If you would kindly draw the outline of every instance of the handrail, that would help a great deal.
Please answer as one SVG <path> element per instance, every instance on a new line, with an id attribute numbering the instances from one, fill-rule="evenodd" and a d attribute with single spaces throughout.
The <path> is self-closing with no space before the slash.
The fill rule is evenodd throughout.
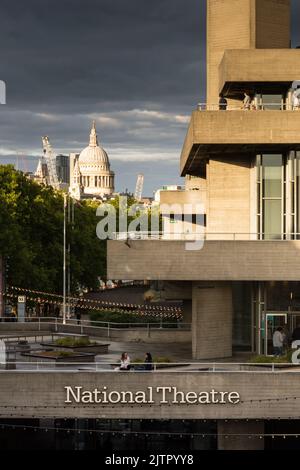
<path id="1" fill-rule="evenodd" d="M 204 232 L 194 233 L 190 232 L 188 233 L 184 232 L 144 231 L 138 231 L 134 232 L 115 232 L 111 235 L 113 240 L 123 241 L 138 240 L 163 240 L 168 241 L 172 240 L 179 241 L 207 240 L 224 241 L 266 241 L 283 241 L 300 240 L 300 233 L 263 233 L 229 232 Z"/>
<path id="2" fill-rule="evenodd" d="M 127 372 L 156 372 L 160 373 L 164 372 L 171 373 L 220 373 L 224 374 L 229 373 L 249 373 L 253 374 L 269 373 L 274 374 L 285 373 L 296 373 L 300 374 L 300 364 L 286 363 L 259 363 L 209 362 L 153 362 L 151 371 L 141 370 L 146 364 L 142 362 L 131 362 L 132 369 Z M 1 361 L 0 366 L 12 366 L 16 368 L 0 369 L 0 373 L 4 373 L 33 372 L 38 371 L 42 372 L 69 373 L 74 370 L 78 371 L 78 367 L 84 368 L 84 372 L 99 372 L 103 373 L 116 372 L 115 368 L 120 364 L 119 360 L 107 362 L 77 362 L 59 361 L 60 368 L 56 368 L 54 364 L 49 364 L 49 361 L 55 361 L 55 358 L 45 358 L 45 360 L 21 361 Z M 63 369 L 64 366 L 69 369 Z"/>
<path id="3" fill-rule="evenodd" d="M 242 101 L 240 105 L 226 105 L 218 103 L 216 104 L 201 103 L 201 102 L 197 104 L 197 110 L 200 111 L 231 111 L 272 111 L 276 110 L 281 111 L 291 111 L 295 110 L 292 104 L 288 103 L 268 103 L 255 105 L 251 103 L 250 108 L 244 107 Z M 270 107 L 275 109 L 269 109 Z"/>
<path id="4" fill-rule="evenodd" d="M 146 328 L 155 329 L 178 329 L 191 328 L 191 323 L 183 322 L 179 319 L 173 322 L 158 321 L 156 322 L 116 322 L 96 320 L 90 320 L 71 318 L 67 319 L 65 325 L 64 325 L 62 317 L 49 317 L 25 316 L 25 323 L 28 324 L 32 323 L 33 325 L 40 324 L 38 325 L 44 324 L 71 326 L 87 328 L 94 328 L 98 329 L 102 328 L 115 329 L 120 329 L 119 326 L 123 329 Z M 1 325 L 5 325 L 7 323 L 12 323 L 11 318 L 4 318 L 8 322 L 0 322 L 0 337 L 1 335 Z M 26 335 L 26 330 L 20 335 L 14 335 L 17 336 L 22 336 Z M 15 324 L 19 323 L 14 321 Z"/>

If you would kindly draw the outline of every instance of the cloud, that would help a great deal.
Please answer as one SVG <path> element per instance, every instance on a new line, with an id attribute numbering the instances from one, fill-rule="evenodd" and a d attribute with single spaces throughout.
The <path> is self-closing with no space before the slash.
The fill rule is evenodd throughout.
<path id="1" fill-rule="evenodd" d="M 135 184 L 135 174 L 144 169 L 147 173 L 148 191 L 165 181 L 178 179 L 179 157 L 187 129 L 190 114 L 198 102 L 205 100 L 205 0 L 29 0 L 22 2 L 2 0 L 0 7 L 0 50 L 1 64 L 0 79 L 5 81 L 7 86 L 7 104 L 0 107 L 0 162 L 13 161 L 18 153 L 24 155 L 31 170 L 35 167 L 37 158 L 42 152 L 41 135 L 49 135 L 53 148 L 58 152 L 81 151 L 88 143 L 91 121 L 96 120 L 99 139 L 109 154 L 120 190 Z M 293 0 L 293 27 L 299 31 L 293 37 L 293 45 L 300 45 L 299 30 L 299 0 Z"/>

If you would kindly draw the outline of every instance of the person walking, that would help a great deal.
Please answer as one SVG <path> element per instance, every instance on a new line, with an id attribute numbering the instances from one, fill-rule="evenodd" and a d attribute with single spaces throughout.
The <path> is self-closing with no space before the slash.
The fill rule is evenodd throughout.
<path id="1" fill-rule="evenodd" d="M 273 336 L 273 353 L 275 357 L 279 357 L 283 355 L 283 350 L 284 338 L 283 329 L 282 327 L 278 327 L 274 333 Z"/>

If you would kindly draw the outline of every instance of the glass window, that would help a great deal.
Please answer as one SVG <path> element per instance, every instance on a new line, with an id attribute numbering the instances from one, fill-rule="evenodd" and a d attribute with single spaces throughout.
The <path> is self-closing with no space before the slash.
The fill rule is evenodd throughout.
<path id="1" fill-rule="evenodd" d="M 261 157 L 261 163 L 259 166 L 258 171 L 259 179 L 257 187 L 258 219 L 258 232 L 263 239 L 277 239 L 282 237 L 283 227 L 283 212 L 282 208 L 283 192 L 283 154 L 263 154 Z"/>
<path id="2" fill-rule="evenodd" d="M 274 198 L 272 197 L 277 197 L 281 198 L 282 188 L 282 155 L 263 155 L 263 197 Z"/>
<path id="3" fill-rule="evenodd" d="M 263 109 L 277 110 L 281 110 L 282 108 L 282 102 L 283 96 L 281 95 L 272 95 L 262 94 L 261 97 L 261 101 Z"/>
<path id="4" fill-rule="evenodd" d="M 263 202 L 263 231 L 265 235 L 265 239 L 276 239 L 281 238 L 282 224 L 281 226 L 282 220 L 281 199 L 265 199 Z"/>

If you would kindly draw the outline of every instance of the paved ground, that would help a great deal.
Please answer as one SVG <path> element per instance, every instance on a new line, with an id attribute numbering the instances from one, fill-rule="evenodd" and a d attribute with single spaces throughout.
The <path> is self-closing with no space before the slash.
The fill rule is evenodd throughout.
<path id="1" fill-rule="evenodd" d="M 110 364 L 118 362 L 120 359 L 122 352 L 128 352 L 132 362 L 143 360 L 146 352 L 151 352 L 154 361 L 160 361 L 161 362 L 164 357 L 168 361 L 179 363 L 192 362 L 200 362 L 192 359 L 191 345 L 179 343 L 170 344 L 134 342 L 118 342 L 101 340 L 90 337 L 99 342 L 110 344 L 108 354 L 105 354 L 96 356 L 96 361 L 103 364 L 106 363 Z M 210 360 L 201 362 L 246 362 L 251 358 L 251 353 L 239 352 L 241 353 L 234 354 L 233 358 Z M 35 338 L 27 337 L 32 349 L 41 349 L 39 337 L 35 343 Z M 22 361 L 25 357 L 18 355 L 17 359 Z M 50 340 L 52 338 L 45 336 L 42 341 Z M 5 334 L 2 331 L 1 336 Z"/>

